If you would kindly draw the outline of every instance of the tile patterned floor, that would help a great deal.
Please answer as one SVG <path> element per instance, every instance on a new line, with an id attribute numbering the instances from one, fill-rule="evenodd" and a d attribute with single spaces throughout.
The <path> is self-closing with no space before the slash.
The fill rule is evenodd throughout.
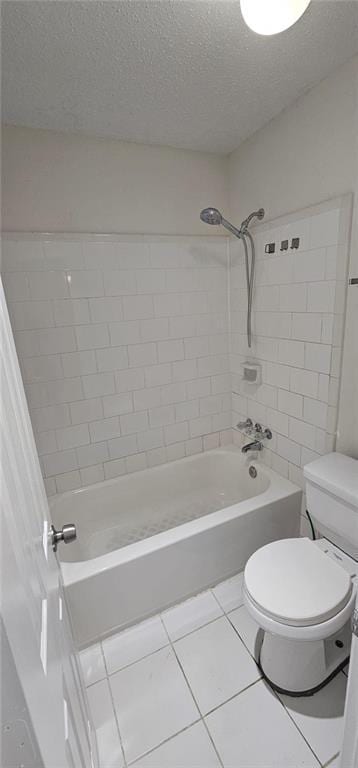
<path id="1" fill-rule="evenodd" d="M 238 575 L 191 599 L 87 649 L 80 654 L 94 723 L 97 731 L 101 768 L 267 768 L 338 768 L 338 755 L 341 744 L 344 702 L 347 678 L 342 672 L 317 695 L 300 699 L 277 695 L 263 682 L 253 657 L 257 629 L 242 603 L 242 573 Z"/>

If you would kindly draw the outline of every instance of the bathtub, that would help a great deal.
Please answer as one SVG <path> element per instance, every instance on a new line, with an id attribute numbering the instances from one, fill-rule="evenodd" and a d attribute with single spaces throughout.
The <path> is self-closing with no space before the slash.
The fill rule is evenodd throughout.
<path id="1" fill-rule="evenodd" d="M 248 558 L 256 549 L 274 540 L 298 535 L 301 498 L 301 490 L 262 464 L 242 455 L 238 447 L 228 446 L 53 497 L 50 502 L 52 518 L 57 529 L 67 522 L 75 522 L 78 540 L 68 546 L 61 545 L 58 552 L 76 640 L 79 647 L 83 647 L 205 589 L 243 569 Z M 250 475 L 249 466 L 256 468 L 256 478 Z"/>

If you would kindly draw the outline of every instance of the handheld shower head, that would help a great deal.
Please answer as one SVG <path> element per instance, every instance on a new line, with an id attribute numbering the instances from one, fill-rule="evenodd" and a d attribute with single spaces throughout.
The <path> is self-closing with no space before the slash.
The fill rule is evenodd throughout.
<path id="1" fill-rule="evenodd" d="M 221 225 L 237 237 L 240 238 L 245 234 L 252 219 L 256 217 L 260 220 L 264 217 L 265 213 L 264 209 L 261 208 L 251 213 L 242 223 L 240 229 L 239 229 L 226 220 L 218 209 L 211 207 L 209 207 L 202 210 L 200 214 L 200 218 L 204 223 L 212 225 Z"/>
<path id="2" fill-rule="evenodd" d="M 202 210 L 200 214 L 200 218 L 204 223 L 212 225 L 222 225 L 229 231 L 237 237 L 240 238 L 242 233 L 233 225 L 224 218 L 219 210 L 215 208 L 209 207 Z"/>
<path id="3" fill-rule="evenodd" d="M 202 210 L 200 214 L 200 219 L 205 223 L 212 225 L 221 225 L 223 217 L 219 210 L 215 208 L 208 207 L 208 208 Z"/>

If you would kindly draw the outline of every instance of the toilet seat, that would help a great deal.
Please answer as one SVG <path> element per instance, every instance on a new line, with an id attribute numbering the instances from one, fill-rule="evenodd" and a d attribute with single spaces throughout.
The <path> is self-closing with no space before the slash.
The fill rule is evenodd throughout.
<path id="1" fill-rule="evenodd" d="M 244 594 L 248 603 L 262 618 L 261 625 L 266 621 L 273 625 L 277 624 L 295 628 L 309 628 L 327 622 L 340 614 L 345 614 L 344 608 L 351 603 L 353 585 L 349 574 L 340 566 L 328 557 L 313 542 L 306 538 L 278 540 L 261 548 L 250 557 L 244 572 Z"/>

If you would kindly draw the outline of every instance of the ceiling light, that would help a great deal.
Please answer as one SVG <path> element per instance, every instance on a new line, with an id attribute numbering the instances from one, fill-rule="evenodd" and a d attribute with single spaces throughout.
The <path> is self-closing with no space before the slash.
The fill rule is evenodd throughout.
<path id="1" fill-rule="evenodd" d="M 262 35 L 273 35 L 287 29 L 298 21 L 309 5 L 312 0 L 241 0 L 241 9 L 243 17 L 247 25 L 255 32 Z"/>

